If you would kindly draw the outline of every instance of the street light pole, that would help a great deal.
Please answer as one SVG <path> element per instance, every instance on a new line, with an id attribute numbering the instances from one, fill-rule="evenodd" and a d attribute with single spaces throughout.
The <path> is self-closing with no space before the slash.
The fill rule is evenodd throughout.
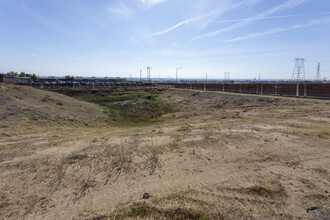
<path id="1" fill-rule="evenodd" d="M 183 68 L 181 67 L 177 68 L 176 69 L 176 83 L 178 83 L 178 70 Z"/>

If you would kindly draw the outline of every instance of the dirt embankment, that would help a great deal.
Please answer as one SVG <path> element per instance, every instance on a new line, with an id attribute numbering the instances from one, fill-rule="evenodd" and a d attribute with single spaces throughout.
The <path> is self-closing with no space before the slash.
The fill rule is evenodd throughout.
<path id="1" fill-rule="evenodd" d="M 157 122 L 137 126 L 108 126 L 90 127 L 82 125 L 65 125 L 54 128 L 42 126 L 38 127 L 38 133 L 3 136 L 0 144 L 0 218 L 11 219 L 165 219 L 329 219 L 330 165 L 330 101 L 325 101 L 277 97 L 257 96 L 212 92 L 177 90 L 161 90 L 157 97 L 173 105 L 177 111 L 162 114 Z M 74 103 L 83 102 L 64 97 L 71 109 L 77 108 Z M 15 131 L 11 127 L 1 128 L 3 132 Z M 142 197 L 146 191 L 151 196 L 147 199 Z M 116 100 L 116 105 L 130 100 Z M 33 90 L 40 99 L 39 90 Z M 47 92 L 40 91 L 44 95 L 53 95 Z M 52 107 L 56 108 L 60 106 L 53 102 Z M 12 105 L 20 103 L 11 101 Z M 77 109 L 71 113 L 77 113 Z"/>
<path id="2" fill-rule="evenodd" d="M 100 123 L 96 118 L 103 117 L 102 110 L 99 106 L 91 103 L 85 102 L 63 95 L 51 92 L 36 89 L 28 87 L 9 85 L 0 89 L 0 127 L 7 128 L 35 125 L 40 126 L 73 125 L 86 125 L 93 122 Z"/>

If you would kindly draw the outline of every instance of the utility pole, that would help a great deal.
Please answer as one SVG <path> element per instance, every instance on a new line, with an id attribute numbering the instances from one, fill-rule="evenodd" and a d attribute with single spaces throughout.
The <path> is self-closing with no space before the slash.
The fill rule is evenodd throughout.
<path id="1" fill-rule="evenodd" d="M 294 61 L 295 63 L 292 77 L 293 81 L 295 79 L 298 81 L 305 80 L 305 67 L 306 59 L 302 58 L 295 58 Z"/>
<path id="2" fill-rule="evenodd" d="M 140 69 L 140 82 L 142 82 L 142 69 Z"/>
<path id="3" fill-rule="evenodd" d="M 151 71 L 152 67 L 147 67 L 147 72 L 148 82 L 151 83 Z"/>
<path id="4" fill-rule="evenodd" d="M 229 81 L 230 77 L 230 73 L 228 72 L 226 72 L 224 73 L 225 77 L 225 81 Z"/>
<path id="5" fill-rule="evenodd" d="M 176 83 L 178 83 L 178 70 L 183 68 L 181 67 L 177 68 L 176 69 Z"/>
<path id="6" fill-rule="evenodd" d="M 318 63 L 317 72 L 315 80 L 317 81 L 321 81 L 321 76 L 320 71 L 321 65 L 322 64 Z"/>
<path id="7" fill-rule="evenodd" d="M 204 91 L 206 91 L 206 87 L 208 74 L 206 72 L 206 76 L 204 86 Z"/>

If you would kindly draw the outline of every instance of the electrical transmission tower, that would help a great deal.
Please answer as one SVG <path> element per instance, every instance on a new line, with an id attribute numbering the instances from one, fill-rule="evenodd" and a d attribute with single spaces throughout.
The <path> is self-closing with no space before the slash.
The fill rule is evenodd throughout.
<path id="1" fill-rule="evenodd" d="M 317 80 L 315 81 L 321 81 L 321 76 L 320 71 L 321 65 L 322 64 L 318 63 L 317 71 L 315 79 Z"/>
<path id="2" fill-rule="evenodd" d="M 293 72 L 292 79 L 298 81 L 304 81 L 305 79 L 305 67 L 306 59 L 302 58 L 295 58 L 295 63 Z"/>

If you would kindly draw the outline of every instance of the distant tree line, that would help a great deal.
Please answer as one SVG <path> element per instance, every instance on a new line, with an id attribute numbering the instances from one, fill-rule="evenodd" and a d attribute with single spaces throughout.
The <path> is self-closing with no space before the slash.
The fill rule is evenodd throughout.
<path id="1" fill-rule="evenodd" d="M 34 81 L 35 81 L 39 78 L 35 75 L 37 74 L 32 73 L 34 74 L 30 74 L 23 72 L 22 71 L 19 75 L 17 72 L 11 71 L 5 74 L 6 73 L 0 73 L 0 82 L 1 84 L 4 80 L 4 77 L 7 76 L 12 76 L 17 79 L 19 79 L 21 77 L 29 77 Z"/>

